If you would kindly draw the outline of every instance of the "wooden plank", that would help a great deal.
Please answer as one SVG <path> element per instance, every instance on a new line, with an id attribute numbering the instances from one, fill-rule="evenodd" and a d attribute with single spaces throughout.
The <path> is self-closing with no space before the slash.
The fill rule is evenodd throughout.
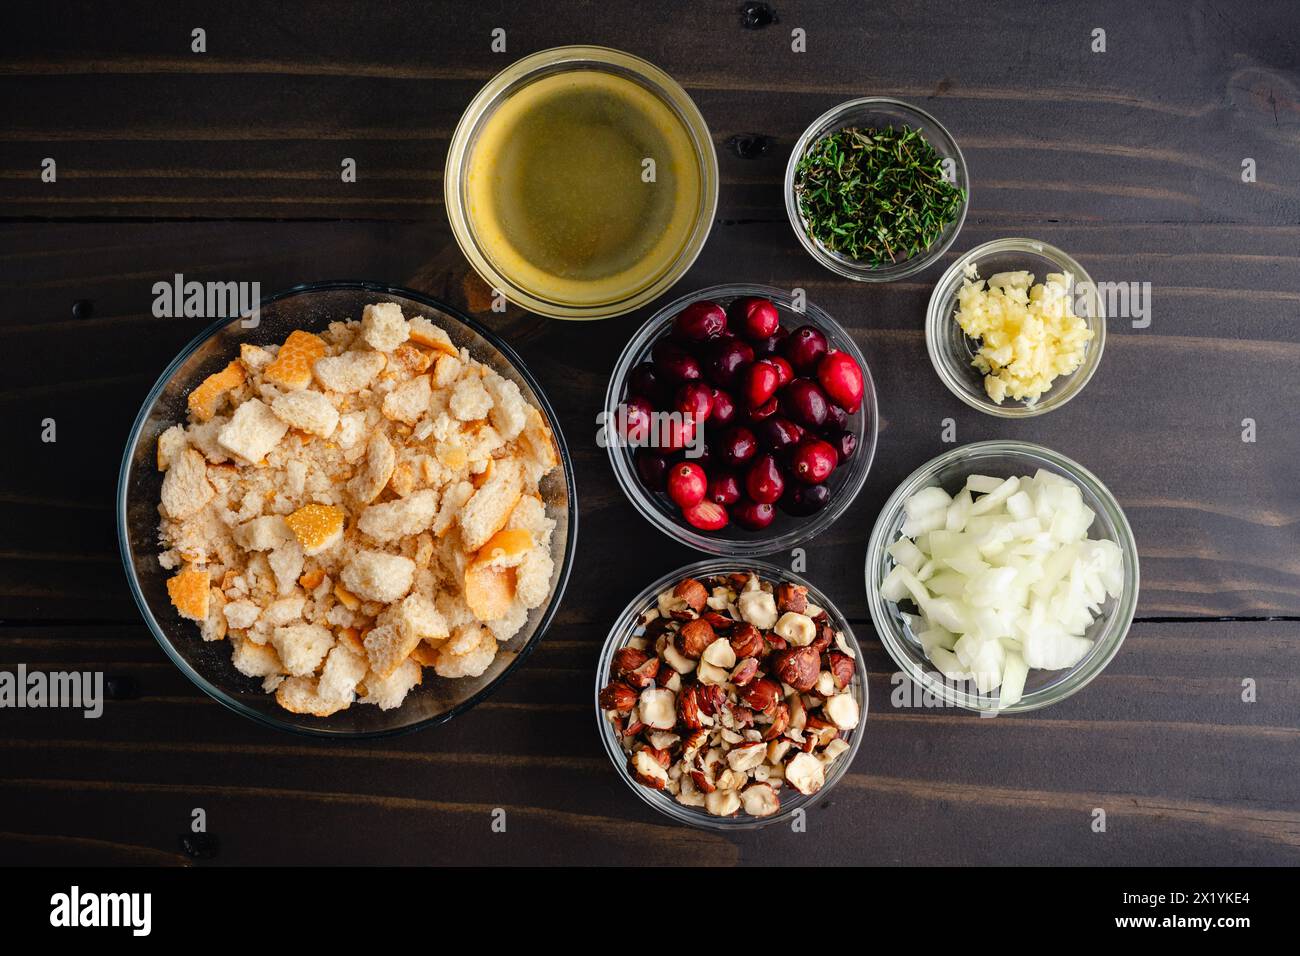
<path id="1" fill-rule="evenodd" d="M 779 829 L 725 841 L 671 829 L 627 792 L 598 745 L 592 709 L 593 668 L 603 628 L 576 625 L 559 628 L 489 701 L 446 726 L 414 736 L 348 745 L 271 734 L 211 703 L 185 681 L 144 634 L 143 628 L 10 627 L 0 648 L 0 667 L 101 668 L 134 681 L 140 696 L 109 703 L 98 721 L 65 712 L 8 711 L 9 735 L 0 744 L 0 810 L 47 853 L 77 861 L 108 851 L 77 842 L 89 838 L 158 853 L 175 852 L 192 806 L 207 808 L 220 862 L 333 861 L 437 862 L 453 849 L 462 862 L 586 862 L 717 863 L 781 850 L 791 862 L 1104 862 L 1137 858 L 1170 865 L 1213 862 L 1212 850 L 1239 863 L 1293 863 L 1300 859 L 1300 802 L 1291 783 L 1300 769 L 1294 713 L 1300 704 L 1300 623 L 1185 623 L 1136 625 L 1108 671 L 1073 698 L 1045 712 L 990 720 L 952 710 L 911 706 L 886 655 L 862 626 L 872 701 L 862 749 L 849 777 L 809 817 L 813 841 Z M 504 807 L 510 824 L 500 843 L 484 836 L 495 808 Z M 1107 810 L 1108 834 L 1094 834 L 1088 826 L 1095 807 Z M 1241 680 L 1254 679 L 1257 703 L 1243 702 Z M 312 814 L 310 833 L 288 824 L 295 814 Z M 397 848 L 386 832 L 395 828 L 410 836 Z M 581 850 L 570 841 L 586 832 Z"/>
<path id="2" fill-rule="evenodd" d="M 846 12 L 825 4 L 787 8 L 767 30 L 744 29 L 734 2 L 719 0 L 661 15 L 631 2 L 575 7 L 539 19 L 525 7 L 459 6 L 451 24 L 423 3 L 390 3 L 359 24 L 347 5 L 323 4 L 307 22 L 249 32 L 244 24 L 264 20 L 257 5 L 231 4 L 203 13 L 209 52 L 189 52 L 195 17 L 181 7 L 139 15 L 150 26 L 120 38 L 129 3 L 52 23 L 38 7 L 19 12 L 3 58 L 11 105 L 7 136 L 0 148 L 0 206 L 7 216 L 58 218 L 81 216 L 442 219 L 441 178 L 447 141 L 464 107 L 485 80 L 521 54 L 577 41 L 606 44 L 645 56 L 677 78 L 697 100 L 720 150 L 727 216 L 781 218 L 781 179 L 790 146 L 812 119 L 843 98 L 871 94 L 896 95 L 935 111 L 959 139 L 972 169 L 976 216 L 1012 214 L 1027 219 L 1298 222 L 1300 195 L 1294 159 L 1300 110 L 1287 71 L 1296 54 L 1287 44 L 1291 11 L 1285 3 L 1256 4 L 1249 19 L 1229 19 L 1210 3 L 1098 4 L 1086 13 L 1063 7 L 1027 30 L 1017 9 L 977 13 L 980 42 L 950 42 L 977 27 L 938 2 L 910 6 L 905 18 L 877 5 Z M 727 147 L 736 135 L 758 136 L 771 145 L 760 161 L 744 161 Z M 39 162 L 48 155 L 60 163 L 58 184 L 41 183 Z M 344 155 L 358 160 L 358 182 L 342 184 L 338 171 Z M 1091 53 L 1091 30 L 1102 23 L 1109 32 L 1107 53 Z M 1248 155 L 1257 163 L 1258 182 L 1242 185 L 1241 161 Z M 490 52 L 491 30 L 506 29 L 507 53 Z M 808 53 L 792 52 L 790 30 L 805 30 Z M 1028 82 L 1008 81 L 1004 67 L 1010 61 Z M 943 49 L 939 60 L 914 55 L 917 49 Z M 34 48 L 15 41 L 35 34 L 46 41 Z M 1169 63 L 1179 63 L 1178 83 L 1166 80 Z M 665 21 L 648 30 L 647 15 Z"/>
<path id="3" fill-rule="evenodd" d="M 867 352 L 881 402 L 880 448 L 867 487 L 836 526 L 808 546 L 809 569 L 852 617 L 867 616 L 859 564 L 874 517 L 890 492 L 911 470 L 948 447 L 940 440 L 946 418 L 955 421 L 958 442 L 1010 436 L 1044 443 L 1097 472 L 1118 496 L 1136 530 L 1143 564 L 1142 616 L 1295 616 L 1300 614 L 1300 513 L 1292 489 L 1300 442 L 1291 411 L 1300 401 L 1294 319 L 1300 266 L 1296 227 L 1136 225 L 1122 227 L 1059 224 L 1033 233 L 1072 252 L 1101 279 L 1152 282 L 1152 320 L 1145 330 L 1114 321 L 1101 368 L 1085 395 L 1050 416 L 1008 424 L 968 409 L 942 389 L 930 367 L 920 327 L 932 282 L 956 252 L 915 280 L 872 289 L 836 280 L 802 253 L 784 223 L 718 226 L 699 262 L 676 288 L 681 291 L 738 279 L 797 287 L 847 326 Z M 687 562 L 691 553 L 644 525 L 617 487 L 594 428 L 610 368 L 635 324 L 651 311 L 591 325 L 552 322 L 511 309 L 504 316 L 483 310 L 482 289 L 440 227 L 416 224 L 188 224 L 2 225 L 0 239 L 12 253 L 0 258 L 0 333 L 7 349 L 26 358 L 12 369 L 0 406 L 6 440 L 41 467 L 10 470 L 0 500 L 8 532 L 0 557 L 0 613 L 24 619 L 44 614 L 130 621 L 136 612 L 122 586 L 110 510 L 123 439 L 154 377 L 203 322 L 152 318 L 152 284 L 177 272 L 198 279 L 260 281 L 267 292 L 307 279 L 359 275 L 413 286 L 469 309 L 510 338 L 555 403 L 574 458 L 584 514 L 579 569 L 611 568 L 632 583 Z M 1019 229 L 973 222 L 959 240 L 962 249 Z M 613 528 L 644 529 L 644 546 L 630 555 Z M 56 418 L 60 441 L 41 443 L 39 421 Z M 1242 420 L 1256 420 L 1258 441 L 1242 442 Z M 72 303 L 93 302 L 91 318 L 73 319 Z M 1224 324 L 1226 307 L 1241 320 Z M 584 598 L 573 602 L 591 620 Z"/>

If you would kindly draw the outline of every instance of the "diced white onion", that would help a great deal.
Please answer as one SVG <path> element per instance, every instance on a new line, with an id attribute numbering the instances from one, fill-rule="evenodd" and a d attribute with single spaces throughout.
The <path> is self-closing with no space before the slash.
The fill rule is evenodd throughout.
<path id="1" fill-rule="evenodd" d="M 895 563 L 881 584 L 881 596 L 892 603 L 913 603 L 918 613 L 905 615 L 910 632 L 945 679 L 973 682 L 980 694 L 1000 689 L 998 706 L 1004 708 L 1021 700 L 1029 668 L 1056 670 L 1074 667 L 1093 647 L 1086 634 L 1106 602 L 1119 597 L 1123 586 L 1123 555 L 1116 542 L 1087 538 L 1096 514 L 1084 504 L 1080 489 L 1066 477 L 1040 469 L 1034 476 L 1004 478 L 972 474 L 954 498 L 937 486 L 923 489 L 904 502 L 905 519 L 900 537 L 887 549 Z"/>

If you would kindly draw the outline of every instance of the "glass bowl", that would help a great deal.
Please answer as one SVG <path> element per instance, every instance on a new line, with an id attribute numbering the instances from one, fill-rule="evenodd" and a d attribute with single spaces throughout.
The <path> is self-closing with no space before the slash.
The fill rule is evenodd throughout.
<path id="1" fill-rule="evenodd" d="M 829 110 L 813 121 L 795 144 L 787 166 L 784 185 L 787 214 L 796 236 L 810 255 L 828 269 L 850 279 L 866 282 L 888 282 L 914 275 L 938 260 L 955 240 L 964 223 L 970 203 L 970 184 L 965 160 L 955 140 L 937 119 L 923 110 L 899 100 L 886 97 L 865 97 L 845 102 Z M 812 145 L 825 136 L 847 127 L 878 128 L 903 125 L 918 130 L 941 157 L 954 161 L 955 185 L 966 192 L 957 216 L 928 249 L 903 261 L 881 267 L 874 267 L 825 248 L 809 234 L 800 210 L 795 190 L 796 168 Z"/>
<path id="2" fill-rule="evenodd" d="M 1118 651 L 1133 619 L 1139 592 L 1139 557 L 1130 525 L 1112 494 L 1091 472 L 1072 460 L 1039 445 L 1016 441 L 985 441 L 955 448 L 922 465 L 897 488 L 883 507 L 869 540 L 865 571 L 866 589 L 872 620 L 884 646 L 897 665 L 924 690 L 933 693 L 948 704 L 980 712 L 1017 713 L 1039 709 L 1067 698 L 1097 677 Z M 904 519 L 903 502 L 922 488 L 936 484 L 952 494 L 971 473 L 1002 477 L 1035 473 L 1040 468 L 1069 478 L 1080 488 L 1084 504 L 1097 513 L 1088 536 L 1117 543 L 1123 558 L 1123 588 L 1119 599 L 1108 599 L 1085 635 L 1094 641 L 1091 651 L 1072 668 L 1055 671 L 1030 669 L 1021 701 L 1001 710 L 997 693 L 982 695 L 946 680 L 931 664 L 896 604 L 883 599 L 879 588 L 894 562 L 885 549 L 898 538 Z"/>
<path id="3" fill-rule="evenodd" d="M 488 696 L 536 645 L 560 604 L 574 558 L 577 524 L 576 494 L 571 459 L 556 416 L 542 390 L 512 350 L 490 331 L 446 305 L 415 292 L 376 283 L 341 281 L 302 285 L 262 300 L 257 327 L 242 329 L 240 319 L 218 321 L 189 342 L 163 372 L 146 397 L 127 440 L 119 476 L 116 505 L 119 544 L 130 588 L 146 624 L 165 652 L 195 685 L 231 710 L 269 727 L 320 737 L 351 738 L 383 736 L 437 725 L 463 712 Z M 243 344 L 280 344 L 293 329 L 322 330 L 333 320 L 360 317 L 364 305 L 379 301 L 397 301 L 406 316 L 422 315 L 442 326 L 456 345 L 466 347 L 474 357 L 517 384 L 525 398 L 540 409 L 551 428 L 560 451 L 561 466 L 545 478 L 540 488 L 548 515 L 557 521 L 552 547 L 555 568 L 548 602 L 531 612 L 523 629 L 504 645 L 487 671 L 478 678 L 442 679 L 426 669 L 423 683 L 409 694 L 401 707 L 386 711 L 358 704 L 326 718 L 292 714 L 278 706 L 273 694 L 262 693 L 260 680 L 242 675 L 233 666 L 227 641 L 203 642 L 194 623 L 180 618 L 170 603 L 166 588 L 167 573 L 158 562 L 158 508 L 162 478 L 155 461 L 156 436 L 172 424 L 185 421 L 186 397 L 203 378 L 224 366 Z"/>
<path id="4" fill-rule="evenodd" d="M 830 502 L 820 511 L 809 517 L 788 516 L 778 506 L 776 518 L 768 528 L 757 531 L 744 530 L 733 522 L 719 532 L 703 532 L 684 522 L 679 509 L 664 493 L 648 490 L 637 475 L 632 449 L 617 440 L 610 424 L 604 430 L 605 443 L 618 483 L 637 510 L 657 528 L 674 539 L 707 553 L 742 557 L 768 554 L 788 549 L 825 531 L 848 508 L 865 483 L 874 455 L 877 437 L 878 415 L 874 385 L 867 362 L 850 335 L 835 320 L 811 302 L 805 302 L 802 311 L 796 310 L 791 296 L 782 290 L 760 285 L 729 284 L 710 287 L 682 297 L 658 310 L 633 336 L 616 363 L 606 394 L 604 421 L 611 424 L 627 393 L 631 370 L 649 358 L 653 344 L 669 332 L 673 318 L 693 301 L 710 300 L 725 306 L 738 297 L 754 296 L 770 299 L 779 310 L 782 327 L 791 330 L 808 323 L 826 335 L 829 347 L 847 352 L 859 365 L 865 382 L 862 408 L 848 417 L 847 428 L 857 438 L 857 448 L 849 464 L 836 469 L 826 483 L 832 492 Z"/>
<path id="5" fill-rule="evenodd" d="M 687 565 L 660 578 L 635 597 L 617 617 L 603 646 L 597 668 L 593 701 L 600 739 L 619 776 L 646 803 L 677 822 L 718 831 L 750 830 L 789 821 L 798 810 L 807 810 L 824 799 L 849 769 L 859 748 L 868 714 L 868 691 L 862 651 L 846 619 L 829 599 L 806 579 L 783 568 L 766 562 L 714 558 Z M 736 572 L 753 572 L 774 583 L 790 583 L 807 587 L 809 602 L 826 610 L 834 626 L 841 632 L 856 661 L 852 690 L 857 700 L 861 717 L 857 727 L 840 735 L 849 745 L 849 749 L 829 766 L 823 787 L 812 795 L 801 794 L 789 787 L 781 788 L 781 809 L 768 817 L 755 817 L 742 813 L 734 817 L 711 816 L 703 809 L 680 804 L 668 793 L 651 789 L 636 782 L 628 772 L 627 757 L 611 724 L 599 703 L 600 690 L 608 683 L 612 659 L 615 653 L 641 631 L 641 616 L 655 606 L 658 593 L 687 577 L 699 578 Z"/>
<path id="6" fill-rule="evenodd" d="M 598 46 L 565 46 L 534 53 L 512 64 L 487 83 L 466 108 L 450 140 L 444 179 L 444 196 L 451 227 L 460 249 L 483 280 L 517 305 L 535 313 L 560 319 L 599 319 L 623 314 L 650 303 L 674 284 L 692 266 L 711 230 L 717 205 L 719 176 L 716 153 L 709 129 L 694 102 L 670 76 L 648 62 L 630 54 Z M 688 234 L 673 258 L 659 273 L 643 276 L 641 282 L 600 301 L 564 301 L 527 288 L 527 283 L 495 263 L 475 232 L 467 189 L 473 151 L 487 120 L 511 98 L 537 81 L 575 71 L 600 71 L 630 80 L 656 98 L 676 116 L 690 142 L 691 160 L 697 165 L 700 187 Z"/>
<path id="7" fill-rule="evenodd" d="M 929 300 L 925 326 L 927 347 L 933 366 L 949 390 L 969 406 L 991 415 L 1008 418 L 1028 418 L 1059 408 L 1081 392 L 1096 371 L 1104 349 L 1106 330 L 1103 304 L 1094 282 L 1080 264 L 1064 252 L 1039 240 L 1010 238 L 988 242 L 957 258 L 938 281 Z M 993 402 L 984 390 L 983 375 L 970 363 L 978 350 L 978 341 L 967 336 L 954 319 L 958 294 L 965 278 L 965 266 L 973 264 L 982 280 L 1000 272 L 1026 270 L 1033 274 L 1035 282 L 1042 282 L 1049 273 L 1065 273 L 1075 313 L 1084 318 L 1095 336 L 1086 346 L 1084 360 L 1074 372 L 1054 379 L 1051 388 L 1034 403 L 1009 399 L 1000 404 Z"/>

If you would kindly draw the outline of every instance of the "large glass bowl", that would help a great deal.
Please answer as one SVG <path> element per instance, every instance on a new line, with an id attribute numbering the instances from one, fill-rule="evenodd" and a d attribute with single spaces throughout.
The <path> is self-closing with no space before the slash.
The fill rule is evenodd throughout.
<path id="1" fill-rule="evenodd" d="M 646 803 L 677 822 L 718 831 L 744 831 L 789 821 L 798 810 L 806 810 L 823 801 L 848 771 L 860 746 L 868 714 L 868 690 L 862 651 L 846 619 L 826 596 L 807 580 L 783 568 L 761 561 L 737 561 L 733 559 L 708 559 L 678 569 L 655 581 L 633 599 L 615 620 L 601 653 L 597 668 L 593 701 L 601 741 L 617 772 L 627 785 Z M 687 577 L 699 578 L 737 572 L 753 572 L 774 583 L 790 583 L 807 587 L 809 602 L 826 610 L 835 628 L 843 632 L 846 645 L 852 650 L 856 663 L 851 689 L 857 700 L 861 717 L 857 727 L 841 734 L 850 748 L 831 764 L 821 789 L 811 795 L 804 795 L 788 786 L 781 788 L 781 809 L 771 816 L 755 817 L 742 813 L 732 817 L 713 816 L 703 809 L 682 805 L 666 792 L 654 790 L 636 782 L 628 771 L 627 756 L 599 701 L 600 690 L 608 683 L 613 655 L 641 630 L 642 615 L 656 606 L 657 594 Z"/>
<path id="2" fill-rule="evenodd" d="M 710 130 L 692 99 L 669 75 L 640 57 L 598 46 L 564 46 L 534 53 L 512 64 L 487 83 L 467 107 L 450 140 L 444 179 L 444 199 L 453 234 L 466 258 L 484 281 L 514 303 L 537 314 L 563 319 L 598 319 L 620 315 L 650 303 L 669 289 L 692 266 L 712 228 L 718 197 L 718 165 Z M 688 138 L 700 185 L 696 208 L 689 210 L 693 225 L 677 253 L 659 274 L 645 276 L 641 285 L 601 302 L 560 301 L 534 289 L 497 263 L 475 233 L 467 187 L 475 144 L 487 120 L 508 100 L 537 80 L 575 71 L 600 71 L 630 80 L 655 97 L 676 116 Z"/>
<path id="3" fill-rule="evenodd" d="M 669 333 L 674 317 L 693 301 L 709 300 L 726 306 L 736 298 L 752 296 L 767 298 L 777 306 L 783 328 L 792 330 L 806 324 L 818 328 L 826 337 L 830 348 L 847 352 L 858 364 L 865 380 L 862 407 L 848 418 L 847 427 L 857 438 L 857 448 L 849 464 L 836 468 L 826 483 L 832 493 L 828 505 L 810 517 L 789 516 L 778 507 L 776 519 L 765 529 L 750 532 L 733 522 L 719 532 L 702 532 L 685 522 L 678 507 L 663 493 L 649 490 L 637 474 L 633 449 L 613 439 L 612 427 L 607 427 L 607 449 L 618 483 L 638 511 L 656 528 L 673 538 L 706 553 L 742 557 L 782 552 L 825 531 L 850 505 L 863 486 L 875 452 L 878 422 L 876 395 L 869 366 L 850 334 L 812 302 L 805 302 L 799 310 L 788 292 L 771 287 L 745 284 L 730 284 L 710 287 L 677 299 L 656 312 L 633 336 L 616 363 L 605 397 L 605 422 L 613 423 L 620 404 L 628 397 L 628 381 L 632 368 L 649 359 L 654 343 Z"/>
<path id="4" fill-rule="evenodd" d="M 963 225 L 970 205 L 970 183 L 964 158 L 956 142 L 944 126 L 928 112 L 899 100 L 886 97 L 864 97 L 843 103 L 829 110 L 812 122 L 794 146 L 786 169 L 784 187 L 787 216 L 798 239 L 811 256 L 828 269 L 850 279 L 866 282 L 888 282 L 914 275 L 937 261 L 955 240 Z M 919 131 L 943 160 L 951 160 L 956 186 L 966 191 L 955 220 L 948 223 L 930 247 L 907 259 L 883 266 L 873 266 L 827 249 L 810 235 L 799 207 L 795 186 L 798 164 L 817 141 L 846 127 L 881 128 L 892 127 L 899 128 L 905 126 Z"/>
<path id="5" fill-rule="evenodd" d="M 955 448 L 922 465 L 899 486 L 883 507 L 869 540 L 865 573 L 868 602 L 873 623 L 889 655 L 910 679 L 948 704 L 980 712 L 1016 713 L 1039 709 L 1067 698 L 1099 675 L 1119 649 L 1134 617 L 1139 591 L 1139 561 L 1136 543 L 1128 522 L 1111 492 L 1090 472 L 1072 460 L 1039 445 L 1016 441 L 987 441 Z M 1115 541 L 1123 556 L 1123 589 L 1118 599 L 1108 598 L 1085 635 L 1094 642 L 1091 650 L 1073 668 L 1056 671 L 1030 669 L 1020 702 L 1000 709 L 998 694 L 978 694 L 972 685 L 957 685 L 945 679 L 928 659 L 897 604 L 883 599 L 879 589 L 894 563 L 886 549 L 899 537 L 905 517 L 903 503 L 922 488 L 935 485 L 955 494 L 971 473 L 1000 477 L 1031 475 L 1041 468 L 1070 479 L 1080 488 L 1084 504 L 1097 514 L 1088 537 Z"/>
<path id="6" fill-rule="evenodd" d="M 127 440 L 119 477 L 116 506 L 119 544 L 130 588 L 148 627 L 169 657 L 200 689 L 235 712 L 269 727 L 322 737 L 349 738 L 381 736 L 433 726 L 460 714 L 488 696 L 536 645 L 559 606 L 574 558 L 577 524 L 576 494 L 571 459 L 555 414 L 542 390 L 510 348 L 491 332 L 450 307 L 415 292 L 376 283 L 341 281 L 302 285 L 262 300 L 257 327 L 244 329 L 239 319 L 217 321 L 186 345 L 164 371 L 146 397 Z M 194 622 L 179 618 L 165 591 L 169 573 L 158 564 L 158 508 L 162 478 L 155 461 L 156 436 L 172 424 L 186 421 L 186 396 L 209 374 L 220 369 L 238 353 L 240 344 L 279 344 L 295 329 L 321 331 L 333 320 L 359 319 L 364 305 L 381 301 L 398 302 L 406 316 L 425 316 L 445 329 L 455 344 L 467 348 L 474 357 L 518 385 L 524 397 L 542 411 L 559 447 L 561 466 L 544 479 L 540 489 L 549 516 L 556 520 L 552 549 L 555 567 L 549 599 L 533 611 L 521 631 L 501 646 L 498 655 L 483 676 L 446 680 L 425 669 L 423 683 L 409 694 L 401 707 L 386 711 L 360 703 L 326 718 L 288 713 L 261 689 L 260 680 L 242 675 L 233 667 L 229 642 L 202 642 Z"/>
<path id="7" fill-rule="evenodd" d="M 1105 343 L 1106 325 L 1102 300 L 1093 280 L 1078 262 L 1057 247 L 1033 239 L 1011 238 L 988 242 L 957 258 L 938 281 L 929 300 L 925 325 L 927 348 L 933 366 L 948 389 L 966 404 L 995 417 L 1024 418 L 1040 415 L 1064 405 L 1083 390 L 1099 366 Z M 967 264 L 973 264 L 982 280 L 1001 272 L 1025 270 L 1033 274 L 1036 284 L 1044 281 L 1049 273 L 1064 273 L 1075 313 L 1086 321 L 1094 336 L 1087 345 L 1083 361 L 1077 369 L 1054 380 L 1049 390 L 1033 403 L 1009 398 L 998 404 L 989 399 L 983 383 L 984 376 L 970 363 L 980 347 L 978 341 L 967 336 L 954 318 Z"/>

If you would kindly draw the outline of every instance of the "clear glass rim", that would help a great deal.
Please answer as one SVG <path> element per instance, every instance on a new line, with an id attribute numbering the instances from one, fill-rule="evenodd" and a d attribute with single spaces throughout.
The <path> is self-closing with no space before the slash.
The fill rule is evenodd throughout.
<path id="1" fill-rule="evenodd" d="M 927 349 L 932 365 L 946 387 L 965 404 L 989 415 L 1004 418 L 1031 418 L 1062 407 L 1082 392 L 1097 370 L 1104 350 L 1107 324 L 1103 305 L 1090 274 L 1072 257 L 1059 248 L 1040 240 L 1018 237 L 1011 237 L 984 243 L 957 257 L 936 283 L 927 306 L 925 329 Z M 1016 252 L 1041 256 L 1050 260 L 1072 276 L 1075 283 L 1084 282 L 1092 290 L 1089 300 L 1093 315 L 1085 316 L 1095 336 L 1087 347 L 1084 363 L 1064 380 L 1058 382 L 1032 407 L 1020 402 L 995 403 L 985 397 L 973 395 L 961 385 L 966 368 L 956 369 L 940 346 L 947 324 L 953 321 L 949 301 L 963 279 L 965 266 L 991 255 Z"/>
<path id="2" fill-rule="evenodd" d="M 294 725 L 249 707 L 198 672 L 177 652 L 157 620 L 141 588 L 130 553 L 127 514 L 132 457 L 156 400 L 186 359 L 218 333 L 241 319 L 218 319 L 190 340 L 167 366 L 149 390 L 131 426 L 119 470 L 115 502 L 118 544 L 131 594 L 149 630 L 167 656 L 194 685 L 227 708 L 263 726 L 301 736 L 335 740 L 355 740 L 398 736 L 439 725 L 465 712 L 490 696 L 527 658 L 548 629 L 562 603 L 576 553 L 578 518 L 576 487 L 571 458 L 557 417 L 544 391 L 517 354 L 499 336 L 455 308 L 422 293 L 385 283 L 362 280 L 327 280 L 300 284 L 261 298 L 258 309 L 294 296 L 323 291 L 361 291 L 404 297 L 444 312 L 483 338 L 504 357 L 532 389 L 554 434 L 565 479 L 569 529 L 565 551 L 552 597 L 532 636 L 497 678 L 474 695 L 442 713 L 404 726 L 372 731 L 335 730 Z"/>
<path id="3" fill-rule="evenodd" d="M 795 234 L 807 252 L 825 267 L 842 276 L 861 282 L 889 282 L 909 277 L 927 268 L 941 257 L 955 241 L 965 222 L 971 201 L 971 185 L 964 156 L 958 144 L 946 127 L 930 113 L 905 101 L 886 96 L 870 96 L 846 101 L 828 110 L 812 122 L 796 142 L 787 164 L 784 183 L 785 203 L 788 219 Z M 949 235 L 924 252 L 900 263 L 880 268 L 871 268 L 831 254 L 812 239 L 804 227 L 795 192 L 796 167 L 810 145 L 831 127 L 854 112 L 868 113 L 878 108 L 886 108 L 913 115 L 921 124 L 929 124 L 937 131 L 940 142 L 935 145 L 956 159 L 959 180 L 964 186 L 966 194 L 956 221 Z"/>
<path id="4" fill-rule="evenodd" d="M 803 313 L 835 333 L 837 346 L 851 355 L 863 371 L 864 387 L 863 411 L 870 410 L 870 416 L 864 416 L 863 438 L 844 484 L 830 504 L 789 531 L 774 536 L 744 540 L 706 535 L 665 515 L 654 505 L 635 472 L 630 455 L 614 441 L 607 442 L 607 450 L 618 484 L 635 508 L 654 526 L 673 539 L 709 554 L 756 557 L 791 548 L 827 530 L 849 507 L 861 491 L 873 462 L 878 439 L 879 415 L 876 392 L 869 365 L 850 334 L 816 304 L 806 300 Z M 791 295 L 782 289 L 754 284 L 726 284 L 711 286 L 683 296 L 657 310 L 631 338 L 615 364 L 607 390 L 604 409 L 607 422 L 612 422 L 637 357 L 684 306 L 702 299 L 730 299 L 740 296 L 762 296 L 790 308 Z"/>
<path id="5" fill-rule="evenodd" d="M 506 67 L 484 85 L 467 106 L 450 138 L 444 176 L 444 200 L 451 230 L 463 254 L 480 277 L 518 307 L 553 319 L 590 320 L 614 317 L 634 310 L 658 298 L 682 277 L 696 261 L 711 231 L 717 209 L 719 176 L 716 152 L 709 128 L 694 101 L 671 76 L 645 59 L 611 48 L 592 45 L 568 45 L 535 52 Z M 701 197 L 693 229 L 676 260 L 658 277 L 641 289 L 616 302 L 578 306 L 542 298 L 515 283 L 497 269 L 476 242 L 464 201 L 464 180 L 474 136 L 481 122 L 507 93 L 540 72 L 564 64 L 586 64 L 628 71 L 659 97 L 678 115 L 693 143 L 701 178 Z"/>
<path id="6" fill-rule="evenodd" d="M 1036 710 L 1066 699 L 1096 678 L 1115 656 L 1123 642 L 1135 615 L 1140 587 L 1139 557 L 1136 542 L 1127 518 L 1109 489 L 1090 471 L 1070 458 L 1038 444 L 1012 440 L 994 440 L 967 444 L 950 450 L 921 465 L 898 486 L 881 510 L 870 537 L 865 562 L 865 584 L 872 623 L 891 658 L 921 689 L 935 694 L 946 703 L 979 713 L 1013 714 Z M 1101 504 L 1109 521 L 1115 526 L 1124 563 L 1124 589 L 1092 650 L 1057 686 L 1025 694 L 1021 701 L 1007 708 L 991 707 L 988 699 L 959 690 L 919 666 L 908 651 L 909 645 L 875 583 L 887 560 L 890 531 L 896 522 L 905 499 L 930 483 L 942 468 L 986 454 L 1033 456 L 1051 464 L 1085 487 Z"/>
<path id="7" fill-rule="evenodd" d="M 684 566 L 664 575 L 639 593 L 617 616 L 602 648 L 597 667 L 593 703 L 601 741 L 619 776 L 646 803 L 678 822 L 706 829 L 731 832 L 757 829 L 790 820 L 796 810 L 810 806 L 825 797 L 847 773 L 858 751 L 869 714 L 869 688 L 862 649 L 846 619 L 824 593 L 806 579 L 789 570 L 764 561 L 711 558 Z M 855 685 L 860 691 L 858 698 L 861 717 L 858 727 L 848 733 L 849 750 L 833 763 L 822 788 L 811 796 L 801 795 L 770 817 L 714 817 L 699 809 L 684 806 L 668 795 L 638 784 L 627 772 L 625 755 L 599 703 L 599 693 L 605 685 L 613 653 L 627 641 L 642 612 L 650 607 L 660 591 L 685 577 L 696 577 L 738 571 L 754 571 L 767 578 L 805 586 L 814 604 L 825 609 L 845 636 L 845 640 L 856 656 Z"/>

